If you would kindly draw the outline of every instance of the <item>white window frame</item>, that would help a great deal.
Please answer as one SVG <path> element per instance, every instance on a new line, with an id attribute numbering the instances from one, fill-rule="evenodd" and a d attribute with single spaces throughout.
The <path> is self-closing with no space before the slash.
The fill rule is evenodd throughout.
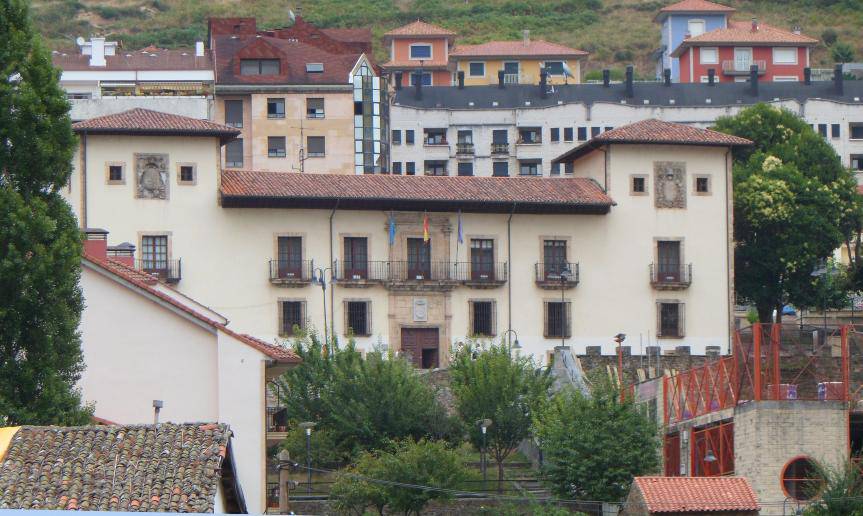
<path id="1" fill-rule="evenodd" d="M 430 43 L 414 43 L 409 46 L 409 59 L 412 60 L 424 60 L 422 61 L 428 60 L 430 61 L 434 59 L 434 46 Z M 429 49 L 429 57 L 413 57 L 413 51 L 414 47 L 418 47 L 423 45 L 423 47 L 427 46 Z"/>
<path id="2" fill-rule="evenodd" d="M 720 63 L 719 62 L 718 47 L 699 47 L 699 61 L 701 65 L 711 64 L 715 65 Z M 715 54 L 715 59 L 711 61 L 705 60 L 704 51 L 707 50 L 712 50 Z"/>
<path id="3" fill-rule="evenodd" d="M 467 66 L 468 70 L 468 77 L 475 77 L 484 78 L 486 75 L 486 63 L 483 61 L 470 61 Z M 471 66 L 475 64 L 482 65 L 483 73 L 480 75 L 474 75 L 471 71 Z"/>
<path id="4" fill-rule="evenodd" d="M 754 57 L 754 52 L 752 47 L 734 47 L 733 52 L 733 69 L 736 71 L 749 71 L 751 66 L 755 60 Z M 746 51 L 749 56 L 749 64 L 745 69 L 739 69 L 737 66 L 737 57 L 738 51 L 742 52 Z"/>
<path id="5" fill-rule="evenodd" d="M 798 51 L 798 47 L 772 47 L 772 64 L 777 65 L 797 65 L 799 60 Z M 794 58 L 793 62 L 777 61 L 777 50 L 789 50 L 789 49 L 793 51 Z"/>
<path id="6" fill-rule="evenodd" d="M 707 32 L 707 25 L 705 19 L 691 19 L 687 21 L 687 31 L 690 35 L 690 37 L 696 37 Z M 693 33 L 690 28 L 693 23 L 700 23 L 702 27 L 702 31 L 697 34 Z"/>

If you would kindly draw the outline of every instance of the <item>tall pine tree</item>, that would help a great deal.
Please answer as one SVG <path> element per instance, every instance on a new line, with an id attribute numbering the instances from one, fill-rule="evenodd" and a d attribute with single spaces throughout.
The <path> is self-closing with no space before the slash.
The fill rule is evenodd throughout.
<path id="1" fill-rule="evenodd" d="M 69 206 L 58 193 L 69 179 L 75 142 L 68 113 L 69 107 L 48 53 L 30 22 L 28 4 L 23 0 L 0 0 L 0 96 L 0 424 L 80 424 L 88 421 L 89 411 L 81 406 L 80 395 L 74 386 L 84 369 L 78 329 L 83 302 L 79 287 L 81 243 L 75 218 Z"/>

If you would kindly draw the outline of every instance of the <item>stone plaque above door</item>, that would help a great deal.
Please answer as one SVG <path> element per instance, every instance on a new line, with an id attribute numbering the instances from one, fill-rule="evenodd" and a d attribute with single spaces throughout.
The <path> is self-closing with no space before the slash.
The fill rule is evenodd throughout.
<path id="1" fill-rule="evenodd" d="M 413 298 L 413 322 L 427 322 L 428 318 L 428 302 L 426 298 Z"/>

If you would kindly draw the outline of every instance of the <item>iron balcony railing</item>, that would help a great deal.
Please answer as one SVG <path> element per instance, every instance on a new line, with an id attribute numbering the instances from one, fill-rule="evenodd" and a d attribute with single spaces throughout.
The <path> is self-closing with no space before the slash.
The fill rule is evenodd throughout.
<path id="1" fill-rule="evenodd" d="M 181 272 L 181 259 L 140 259 L 135 261 L 135 268 L 139 270 L 158 277 L 162 281 L 169 283 L 174 283 L 179 282 L 182 276 Z"/>
<path id="2" fill-rule="evenodd" d="M 535 280 L 537 283 L 550 285 L 569 286 L 578 285 L 580 277 L 579 264 L 571 262 L 539 262 L 535 264 Z"/>
<path id="3" fill-rule="evenodd" d="M 337 282 L 353 282 L 384 281 L 389 279 L 389 262 L 385 261 L 351 260 L 337 261 L 334 264 L 334 276 Z"/>
<path id="4" fill-rule="evenodd" d="M 452 268 L 457 281 L 475 285 L 488 285 L 502 283 L 508 281 L 508 271 L 507 262 L 466 261 L 468 262 L 454 262 Z"/>
<path id="5" fill-rule="evenodd" d="M 286 432 L 288 424 L 288 415 L 287 408 L 275 406 L 266 406 L 267 420 L 267 432 Z"/>
<path id="6" fill-rule="evenodd" d="M 457 144 L 456 149 L 456 153 L 462 155 L 474 155 L 474 143 L 467 143 L 461 142 Z"/>
<path id="7" fill-rule="evenodd" d="M 270 260 L 269 265 L 269 275 L 270 281 L 277 282 L 310 282 L 313 274 L 314 262 L 311 260 L 294 260 L 290 259 L 280 260 Z"/>
<path id="8" fill-rule="evenodd" d="M 766 73 L 766 60 L 754 60 L 741 65 L 734 60 L 724 60 L 722 63 L 722 70 L 725 75 L 748 75 L 750 72 L 750 65 L 757 65 L 758 69 L 758 74 L 762 75 Z"/>
<path id="9" fill-rule="evenodd" d="M 651 285 L 660 286 L 672 286 L 685 287 L 690 285 L 692 280 L 692 264 L 683 264 L 651 263 L 649 267 Z"/>
<path id="10" fill-rule="evenodd" d="M 457 277 L 452 262 L 444 261 L 409 260 L 407 261 L 392 261 L 388 262 L 389 268 L 389 281 L 457 281 Z"/>
<path id="11" fill-rule="evenodd" d="M 492 143 L 491 148 L 491 154 L 509 154 L 509 143 Z"/>
<path id="12" fill-rule="evenodd" d="M 341 261 L 334 264 L 335 275 L 336 281 L 346 283 L 355 282 L 359 283 L 373 281 L 451 281 L 477 285 L 482 284 L 495 284 L 504 282 L 508 280 L 508 268 L 506 262 L 481 262 L 423 261 Z"/>

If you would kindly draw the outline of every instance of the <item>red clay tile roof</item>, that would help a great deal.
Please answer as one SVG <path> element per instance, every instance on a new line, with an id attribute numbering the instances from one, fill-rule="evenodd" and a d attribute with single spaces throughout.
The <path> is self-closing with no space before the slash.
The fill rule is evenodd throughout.
<path id="1" fill-rule="evenodd" d="M 521 57 L 525 56 L 540 57 L 574 57 L 587 56 L 588 52 L 541 40 L 531 40 L 526 44 L 521 40 L 514 41 L 492 41 L 476 45 L 459 45 L 450 52 L 450 56 L 455 58 L 462 57 Z"/>
<path id="2" fill-rule="evenodd" d="M 684 0 L 668 5 L 660 9 L 660 13 L 680 13 L 699 12 L 730 13 L 737 10 L 734 8 L 705 0 Z"/>
<path id="3" fill-rule="evenodd" d="M 389 69 L 395 68 L 396 69 L 417 69 L 421 68 L 425 70 L 442 69 L 446 69 L 449 65 L 447 60 L 440 59 L 436 60 L 423 60 L 422 64 L 417 60 L 409 60 L 389 61 L 381 65 L 382 68 Z"/>
<path id="4" fill-rule="evenodd" d="M 210 52 L 206 50 L 204 56 L 196 57 L 194 49 L 188 50 L 151 49 L 148 53 L 142 50 L 128 51 L 117 49 L 117 54 L 113 56 L 105 56 L 106 66 L 102 67 L 93 67 L 89 65 L 90 56 L 82 54 L 76 49 L 68 52 L 58 51 L 52 54 L 52 61 L 55 66 L 65 71 L 114 71 L 147 70 L 155 71 L 170 70 L 213 70 L 213 65 Z"/>
<path id="5" fill-rule="evenodd" d="M 613 204 L 612 199 L 606 195 L 598 184 L 588 178 L 550 178 L 430 176 L 303 174 L 274 172 L 225 170 L 222 174 L 221 185 L 222 207 L 235 207 L 276 206 L 290 208 L 309 208 L 332 207 L 337 201 L 341 209 L 368 209 L 421 210 L 451 212 L 459 210 L 474 212 L 508 213 L 514 208 L 521 213 L 576 213 L 580 212 L 605 213 Z"/>
<path id="6" fill-rule="evenodd" d="M 322 28 L 321 31 L 332 38 L 342 42 L 359 43 L 371 43 L 372 39 L 372 34 L 371 29 L 367 28 Z"/>
<path id="7" fill-rule="evenodd" d="M 240 130 L 205 120 L 139 108 L 135 108 L 121 113 L 102 116 L 74 123 L 72 127 L 75 132 L 85 132 L 89 134 L 128 134 L 151 135 L 206 136 L 215 136 L 223 139 L 231 139 L 240 134 Z"/>
<path id="8" fill-rule="evenodd" d="M 85 253 L 82 258 L 92 264 L 103 269 L 132 284 L 136 287 L 208 325 L 231 336 L 244 343 L 260 351 L 271 358 L 282 362 L 293 363 L 299 363 L 300 359 L 293 351 L 285 347 L 272 344 L 248 335 L 235 332 L 223 324 L 210 318 L 189 306 L 153 287 L 155 283 L 155 278 L 117 261 L 110 259 L 104 259 Z"/>
<path id="9" fill-rule="evenodd" d="M 670 54 L 678 58 L 684 50 L 692 46 L 744 44 L 754 46 L 813 46 L 817 44 L 818 40 L 804 35 L 795 33 L 760 23 L 757 31 L 752 31 L 752 22 L 730 22 L 727 29 L 718 29 L 704 33 L 698 36 L 686 39 Z"/>
<path id="10" fill-rule="evenodd" d="M 456 33 L 447 29 L 419 20 L 415 21 L 402 27 L 399 27 L 384 33 L 384 37 L 401 37 L 424 36 L 441 36 L 454 37 Z"/>
<path id="11" fill-rule="evenodd" d="M 761 510 L 757 498 L 748 480 L 742 477 L 635 477 L 634 482 L 644 498 L 648 511 L 652 513 L 671 512 L 755 511 Z"/>
<path id="12" fill-rule="evenodd" d="M 213 513 L 218 488 L 223 479 L 224 462 L 231 437 L 231 430 L 225 424 L 182 424 L 165 423 L 157 425 L 99 425 L 72 427 L 21 427 L 12 438 L 8 451 L 0 466 L 0 507 L 7 509 L 20 509 Z"/>

